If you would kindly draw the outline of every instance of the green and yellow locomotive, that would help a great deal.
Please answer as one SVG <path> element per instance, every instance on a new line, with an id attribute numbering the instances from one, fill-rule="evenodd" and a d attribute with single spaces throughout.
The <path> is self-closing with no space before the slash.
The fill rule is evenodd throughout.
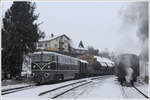
<path id="1" fill-rule="evenodd" d="M 87 74 L 87 70 L 88 62 L 77 58 L 72 57 L 57 53 L 53 52 L 42 51 L 40 52 L 36 52 L 32 54 L 32 62 L 31 67 L 32 65 L 32 70 L 33 80 L 37 83 L 41 84 L 46 83 L 52 81 L 60 80 L 64 80 L 69 79 L 82 77 L 86 75 Z"/>

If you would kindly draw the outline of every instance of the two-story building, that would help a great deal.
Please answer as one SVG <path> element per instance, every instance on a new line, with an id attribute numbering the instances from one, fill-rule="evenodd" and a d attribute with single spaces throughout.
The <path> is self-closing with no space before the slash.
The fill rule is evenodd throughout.
<path id="1" fill-rule="evenodd" d="M 51 37 L 43 39 L 40 39 L 37 45 L 37 49 L 41 49 L 53 51 L 58 51 L 69 52 L 70 48 L 71 49 L 70 45 L 71 47 L 71 39 L 67 36 L 65 34 L 59 35 L 57 35 L 51 34 Z"/>

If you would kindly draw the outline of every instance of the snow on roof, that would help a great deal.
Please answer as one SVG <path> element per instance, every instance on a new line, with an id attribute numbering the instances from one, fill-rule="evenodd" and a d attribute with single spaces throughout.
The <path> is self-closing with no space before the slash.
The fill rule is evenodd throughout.
<path id="1" fill-rule="evenodd" d="M 50 37 L 45 37 L 44 39 L 42 38 L 39 40 L 40 42 L 45 41 L 50 41 L 56 38 L 64 35 L 70 40 L 70 38 L 64 34 L 59 34 L 55 35 L 55 33 L 53 37 L 49 36 Z"/>
<path id="2" fill-rule="evenodd" d="M 104 64 L 103 63 L 107 64 L 110 68 L 111 67 L 114 65 L 114 61 L 113 63 L 110 59 L 104 57 L 96 56 L 93 57 L 98 59 L 97 60 L 99 63 L 100 61 L 100 63 L 103 67 Z"/>
<path id="3" fill-rule="evenodd" d="M 46 54 L 52 54 L 53 53 L 54 55 L 54 52 L 44 51 L 38 51 L 40 52 L 35 52 L 32 54 L 43 54 L 41 53 Z"/>
<path id="4" fill-rule="evenodd" d="M 107 64 L 103 62 L 100 62 L 101 65 L 105 67 L 107 67 Z"/>
<path id="5" fill-rule="evenodd" d="M 88 62 L 84 60 L 79 60 L 84 63 L 88 63 Z"/>
<path id="6" fill-rule="evenodd" d="M 32 54 L 52 54 L 64 56 L 67 56 L 59 53 L 47 51 L 38 51 L 40 52 L 35 52 Z"/>
<path id="7" fill-rule="evenodd" d="M 65 57 L 69 57 L 77 60 L 81 60 L 80 59 L 73 57 L 65 55 L 59 53 L 47 51 L 38 51 L 40 52 L 35 52 L 32 54 L 53 54 Z"/>
<path id="8" fill-rule="evenodd" d="M 74 49 L 83 50 L 89 50 L 85 47 L 86 48 L 77 47 Z"/>
<path id="9" fill-rule="evenodd" d="M 98 59 L 96 60 L 100 62 L 113 63 L 111 64 L 115 63 L 113 62 L 109 59 L 104 57 L 96 56 L 93 57 Z"/>
<path id="10" fill-rule="evenodd" d="M 42 47 L 38 47 L 37 45 L 37 49 L 45 50 L 44 49 L 46 48 Z"/>
<path id="11" fill-rule="evenodd" d="M 38 51 L 40 52 L 35 52 L 32 54 L 43 54 L 41 53 L 46 54 L 52 54 L 64 56 L 73 58 L 74 59 L 78 60 L 84 63 L 89 63 L 85 60 L 81 60 L 81 59 L 69 56 L 68 56 L 54 52 L 46 51 Z"/>
<path id="12" fill-rule="evenodd" d="M 86 47 L 83 48 L 76 45 L 73 45 L 74 50 L 75 49 L 82 50 L 88 50 L 88 48 Z"/>
<path id="13" fill-rule="evenodd" d="M 113 64 L 112 63 L 108 63 L 107 64 L 109 67 L 113 67 Z"/>

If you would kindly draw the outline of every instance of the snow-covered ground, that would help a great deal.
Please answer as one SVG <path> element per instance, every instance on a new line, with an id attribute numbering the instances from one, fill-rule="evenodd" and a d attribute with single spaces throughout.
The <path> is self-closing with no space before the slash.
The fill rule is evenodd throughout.
<path id="1" fill-rule="evenodd" d="M 12 93 L 10 94 L 2 95 L 2 98 L 50 98 L 61 92 L 62 92 L 72 87 L 74 87 L 74 85 L 67 87 L 59 91 L 60 90 L 55 91 L 52 93 L 48 93 L 41 96 L 38 96 L 40 93 L 49 90 L 54 89 L 61 86 L 83 80 L 92 81 L 91 83 L 87 84 L 72 90 L 58 97 L 59 98 L 140 98 L 144 98 L 140 93 L 130 87 L 122 87 L 117 80 L 117 77 L 113 75 L 105 75 L 107 76 L 102 76 L 97 79 L 90 80 L 92 79 L 90 78 L 80 79 L 76 80 L 72 80 L 60 83 L 55 84 L 47 85 L 38 86 L 33 88 L 21 91 Z"/>
<path id="2" fill-rule="evenodd" d="M 149 90 L 148 92 L 149 88 L 148 90 L 148 84 L 144 83 L 140 83 L 138 82 L 134 84 L 137 89 L 138 89 L 143 93 L 148 96 L 149 94 Z"/>
<path id="3" fill-rule="evenodd" d="M 124 87 L 123 85 L 122 89 L 123 87 L 123 91 L 124 93 L 123 94 L 125 98 L 145 98 L 143 95 L 138 92 L 135 88 L 131 87 Z"/>
<path id="4" fill-rule="evenodd" d="M 10 94 L 2 95 L 2 98 L 43 98 L 43 96 L 37 96 L 42 92 L 47 91 L 53 89 L 64 85 L 69 84 L 80 81 L 85 79 L 81 79 L 77 80 L 73 80 L 65 82 L 54 84 L 48 85 L 44 85 L 38 86 L 35 88 L 36 87 L 32 88 L 31 86 L 31 89 L 23 90 L 24 91 L 15 92 Z M 85 78 L 87 79 L 85 80 L 90 80 L 92 78 Z"/>
<path id="5" fill-rule="evenodd" d="M 16 88 L 21 87 L 28 86 L 32 84 L 23 83 L 19 83 L 21 84 L 12 85 L 2 86 L 1 89 L 4 90 Z"/>
<path id="6" fill-rule="evenodd" d="M 93 82 L 84 86 L 83 86 L 80 88 L 78 88 L 59 97 L 60 98 L 123 98 L 122 91 L 120 88 L 119 83 L 116 79 L 116 77 L 114 76 L 104 76 L 106 77 L 101 77 L 103 78 L 93 80 Z"/>
<path id="7" fill-rule="evenodd" d="M 104 77 L 103 77 L 99 79 L 94 80 L 92 83 L 86 85 L 79 88 L 74 89 L 74 90 L 67 93 L 59 97 L 60 98 L 145 98 L 144 96 L 137 91 L 132 87 L 122 87 L 118 81 L 117 82 L 117 77 L 113 76 L 106 76 Z M 146 88 L 145 86 L 145 89 L 148 89 L 148 87 Z"/>

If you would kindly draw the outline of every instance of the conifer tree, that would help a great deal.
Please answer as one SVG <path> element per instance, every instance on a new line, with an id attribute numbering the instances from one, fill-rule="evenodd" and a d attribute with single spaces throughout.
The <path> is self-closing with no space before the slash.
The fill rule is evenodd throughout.
<path id="1" fill-rule="evenodd" d="M 84 48 L 83 42 L 81 41 L 80 40 L 79 47 Z"/>
<path id="2" fill-rule="evenodd" d="M 35 3 L 27 2 L 15 1 L 10 8 L 10 9 L 7 10 L 3 19 L 2 34 L 2 71 L 4 70 L 10 73 L 10 75 L 15 77 L 16 76 L 20 75 L 22 69 L 23 55 L 28 54 L 26 53 L 33 52 L 36 48 L 36 44 L 40 38 L 44 35 L 44 32 L 41 32 L 38 26 L 40 25 L 35 21 L 38 19 L 39 15 L 34 13 L 36 6 L 35 8 Z"/>

